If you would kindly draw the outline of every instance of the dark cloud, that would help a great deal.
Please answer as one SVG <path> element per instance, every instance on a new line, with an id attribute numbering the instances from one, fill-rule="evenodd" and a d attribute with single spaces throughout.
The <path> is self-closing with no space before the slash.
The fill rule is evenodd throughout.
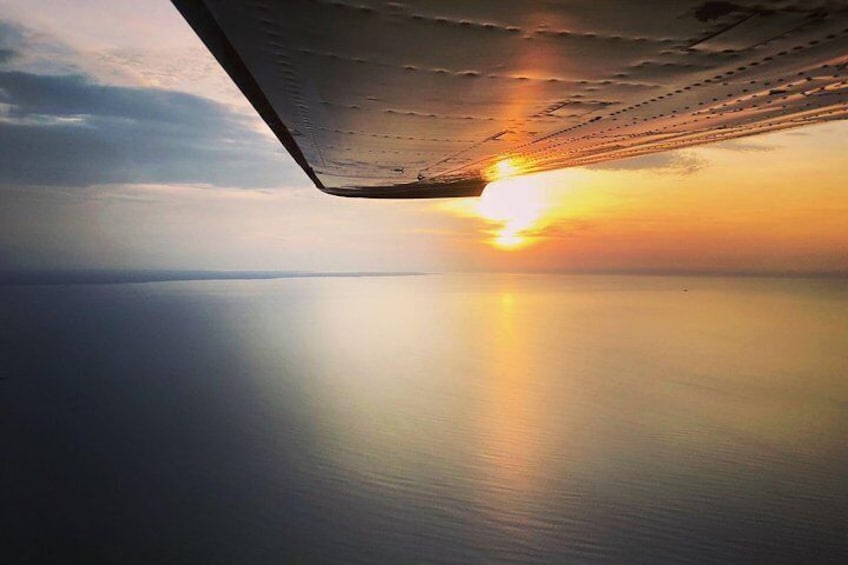
<path id="1" fill-rule="evenodd" d="M 276 142 L 255 129 L 258 122 L 202 97 L 162 89 L 122 87 L 97 84 L 82 75 L 40 75 L 16 71 L 0 72 L 0 103 L 7 105 L 8 111 L 0 120 L 0 184 L 75 186 L 114 183 L 206 183 L 219 186 L 270 187 L 295 180 L 286 166 L 288 159 Z"/>
<path id="2" fill-rule="evenodd" d="M 692 174 L 707 166 L 707 161 L 691 153 L 676 151 L 671 152 L 654 153 L 626 159 L 604 162 L 588 166 L 587 169 L 602 170 L 648 170 L 654 172 L 678 174 Z"/>
<path id="3" fill-rule="evenodd" d="M 21 30 L 16 26 L 11 25 L 3 21 L 0 21 L 0 65 L 7 63 L 16 57 L 18 53 L 17 47 L 21 45 L 24 40 L 24 36 Z"/>

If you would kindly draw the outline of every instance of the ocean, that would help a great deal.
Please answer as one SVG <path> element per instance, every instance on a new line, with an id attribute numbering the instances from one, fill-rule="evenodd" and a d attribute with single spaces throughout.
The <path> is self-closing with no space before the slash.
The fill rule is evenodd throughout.
<path id="1" fill-rule="evenodd" d="M 848 563 L 848 280 L 791 278 L 477 274 L 449 275 L 174 281 L 121 284 L 19 285 L 0 289 L 0 562 L 86 563 L 840 563 Z"/>

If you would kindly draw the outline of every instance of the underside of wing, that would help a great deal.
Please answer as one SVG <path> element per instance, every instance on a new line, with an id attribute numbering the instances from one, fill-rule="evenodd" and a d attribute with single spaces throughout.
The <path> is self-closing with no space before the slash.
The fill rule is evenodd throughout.
<path id="1" fill-rule="evenodd" d="M 176 6 L 316 186 L 329 194 L 376 198 L 428 198 L 479 195 L 487 182 L 505 176 L 584 165 L 848 117 L 848 2 L 843 0 L 713 1 L 673 0 L 563 0 L 463 2 L 441 0 L 375 1 L 173 0 Z"/>

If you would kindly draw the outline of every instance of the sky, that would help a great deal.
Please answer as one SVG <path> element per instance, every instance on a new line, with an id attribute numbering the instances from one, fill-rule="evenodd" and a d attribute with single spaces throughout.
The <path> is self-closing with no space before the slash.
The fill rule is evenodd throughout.
<path id="1" fill-rule="evenodd" d="M 168 1 L 0 0 L 0 270 L 55 269 L 176 269 L 358 271 L 573 271 L 827 273 L 848 271 L 848 174 L 844 165 L 848 124 L 838 122 L 684 150 L 501 181 L 489 186 L 481 199 L 402 201 L 348 199 L 329 196 L 314 188 Z"/>

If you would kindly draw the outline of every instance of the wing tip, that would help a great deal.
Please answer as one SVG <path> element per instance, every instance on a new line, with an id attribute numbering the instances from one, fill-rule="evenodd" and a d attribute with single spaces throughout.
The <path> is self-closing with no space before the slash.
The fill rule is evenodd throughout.
<path id="1" fill-rule="evenodd" d="M 376 186 L 318 187 L 324 192 L 331 195 L 343 197 L 381 199 L 421 199 L 442 198 L 477 197 L 481 195 L 487 183 L 483 178 L 472 178 L 441 182 L 416 182 L 396 185 Z"/>

